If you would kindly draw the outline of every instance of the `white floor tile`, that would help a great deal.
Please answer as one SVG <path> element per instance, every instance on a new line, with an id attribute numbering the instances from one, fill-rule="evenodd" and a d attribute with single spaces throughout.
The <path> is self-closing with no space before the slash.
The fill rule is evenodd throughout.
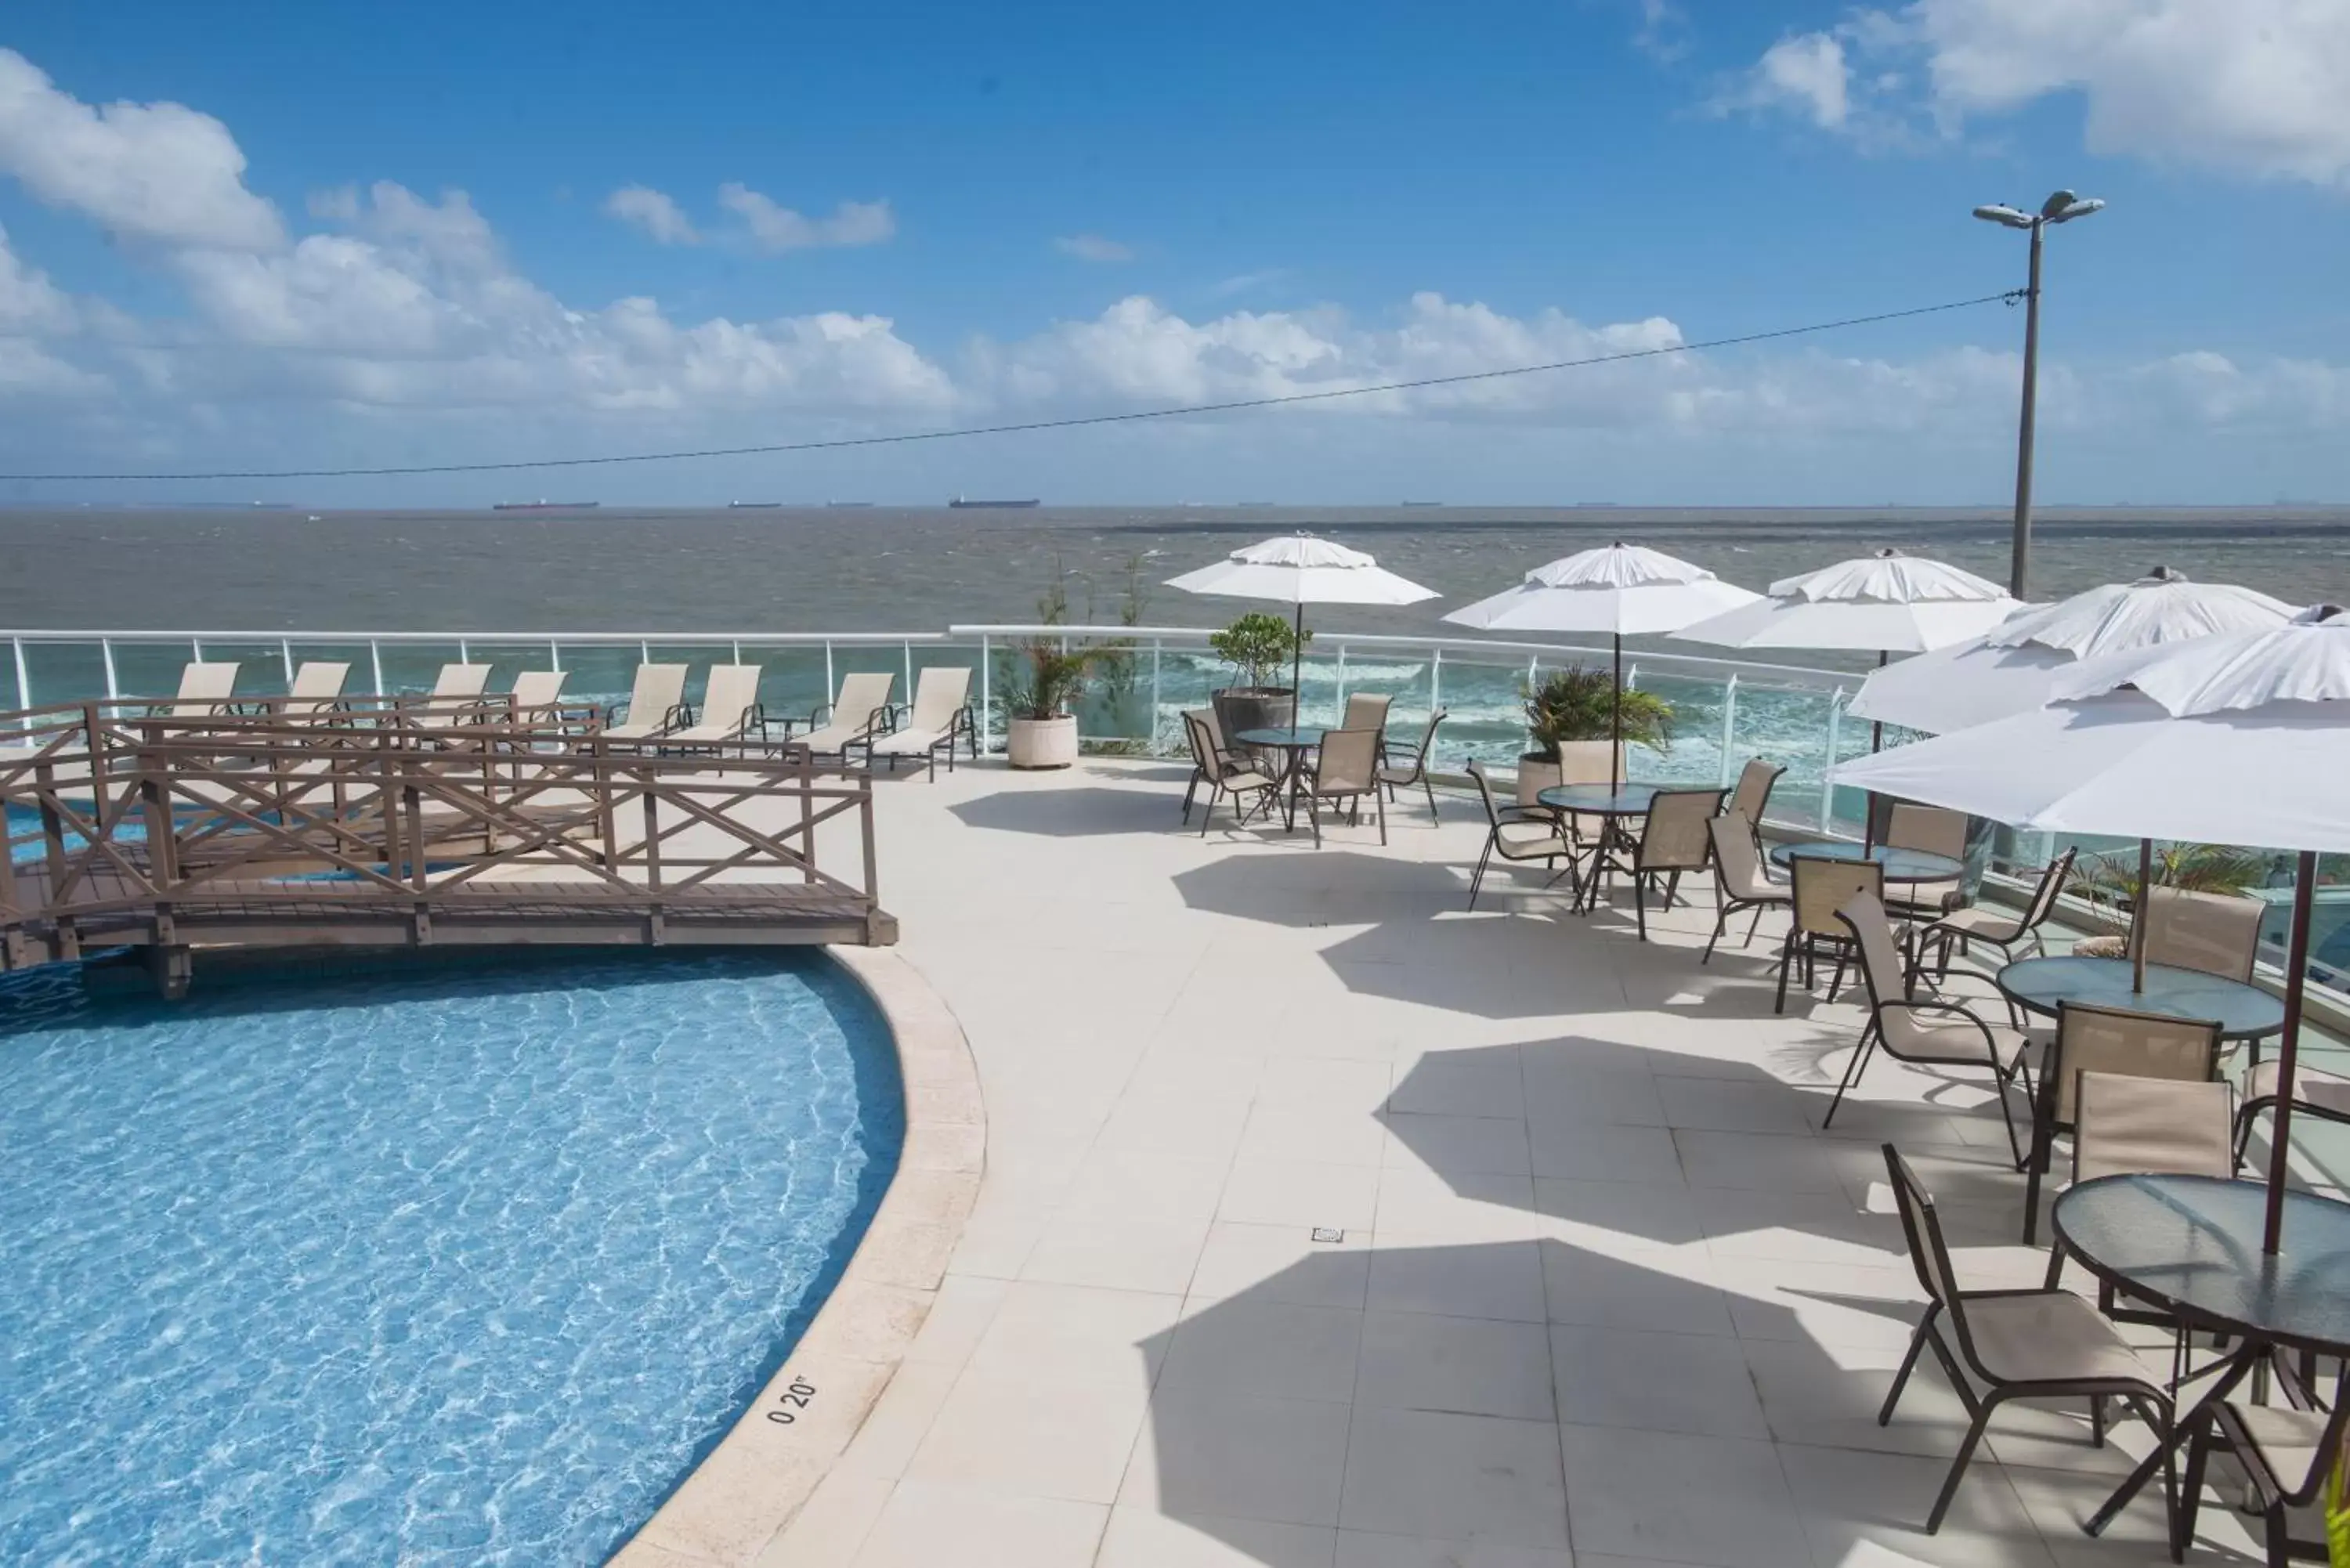
<path id="1" fill-rule="evenodd" d="M 1754 1438 L 1770 1437 L 1738 1340 L 1714 1335 L 1691 1335 L 1555 1324 L 1550 1330 L 1560 1420 L 1575 1427 L 1613 1427 Z"/>
<path id="2" fill-rule="evenodd" d="M 1368 1305 L 1378 1310 L 1429 1313 L 1530 1323 L 1545 1321 L 1545 1295 L 1540 1242 L 1496 1241 L 1462 1245 L 1430 1237 L 1382 1231 L 1369 1257 Z"/>
<path id="3" fill-rule="evenodd" d="M 1772 1444 L 1760 1441 L 1569 1425 L 1561 1429 L 1576 1558 L 1602 1553 L 1726 1568 L 1811 1568 L 1815 1562 Z"/>
<path id="4" fill-rule="evenodd" d="M 1551 1423 L 1395 1409 L 1357 1407 L 1351 1431 L 1340 1522 L 1344 1529 L 1444 1540 L 1489 1535 L 1501 1542 L 1557 1550 L 1566 1547 L 1566 1501 L 1559 1469 L 1559 1428 Z"/>
<path id="5" fill-rule="evenodd" d="M 1338 1241 L 1315 1241 L 1312 1227 L 1219 1221 L 1211 1227 L 1189 1293 L 1194 1302 L 1243 1294 L 1257 1299 L 1354 1308 L 1364 1306 L 1369 1272 L 1371 1234 L 1367 1229 L 1346 1231 Z"/>
<path id="6" fill-rule="evenodd" d="M 1501 1417 L 1534 1421 L 1554 1420 L 1549 1334 L 1543 1324 L 1373 1310 L 1364 1318 L 1358 1377 L 1355 1396 L 1357 1407 L 1379 1407 Z"/>
<path id="7" fill-rule="evenodd" d="M 1243 1395 L 1191 1395 L 1164 1390 L 1153 1402 L 1119 1494 L 1120 1503 L 1180 1516 L 1233 1517 L 1326 1528 L 1336 1523 L 1347 1451 L 1350 1407 L 1344 1404 Z"/>
<path id="8" fill-rule="evenodd" d="M 1093 1563 L 1109 1511 L 1104 1507 L 960 1487 L 901 1482 L 891 1495 L 855 1561 L 856 1568 L 933 1568 L 949 1562 L 962 1568 L 1086 1568 Z"/>
<path id="9" fill-rule="evenodd" d="M 1329 1528 L 1211 1516 L 1173 1517 L 1149 1509 L 1123 1506 L 1112 1509 L 1095 1568 L 1333 1568 L 1336 1532 Z"/>

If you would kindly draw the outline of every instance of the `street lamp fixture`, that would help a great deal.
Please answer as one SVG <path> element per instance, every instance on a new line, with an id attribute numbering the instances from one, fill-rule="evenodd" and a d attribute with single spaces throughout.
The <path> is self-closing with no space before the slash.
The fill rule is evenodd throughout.
<path id="1" fill-rule="evenodd" d="M 2027 597 L 2035 419 L 2039 311 L 2042 290 L 2043 251 L 2045 228 L 2099 212 L 2106 204 L 2102 200 L 2080 198 L 2071 190 L 2059 190 L 2049 196 L 2035 214 L 2010 206 L 1999 204 L 1978 206 L 1972 213 L 1977 219 L 2030 233 L 2029 284 L 2025 293 L 2027 317 L 2021 405 L 2010 592 L 2017 600 Z"/>

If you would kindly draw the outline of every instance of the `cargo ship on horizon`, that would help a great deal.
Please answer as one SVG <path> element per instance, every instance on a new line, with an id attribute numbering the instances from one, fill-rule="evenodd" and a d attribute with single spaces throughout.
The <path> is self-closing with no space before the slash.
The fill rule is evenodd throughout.
<path id="1" fill-rule="evenodd" d="M 958 495 L 949 501 L 948 505 L 951 509 L 1019 509 L 1035 508 L 1042 505 L 1039 498 L 1010 499 L 977 499 Z"/>
<path id="2" fill-rule="evenodd" d="M 595 509 L 601 504 L 597 501 L 552 501 L 542 498 L 536 501 L 499 503 L 493 504 L 492 510 L 497 512 L 546 512 Z"/>

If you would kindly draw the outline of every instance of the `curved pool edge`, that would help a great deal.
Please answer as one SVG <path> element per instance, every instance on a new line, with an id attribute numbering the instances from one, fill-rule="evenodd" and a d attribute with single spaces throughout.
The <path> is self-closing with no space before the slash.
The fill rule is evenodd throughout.
<path id="1" fill-rule="evenodd" d="M 976 1068 L 962 1028 L 944 1002 L 907 960 L 888 949 L 827 948 L 827 954 L 860 983 L 888 1023 L 899 1060 L 905 1100 L 905 1130 L 897 1172 L 841 1276 L 794 1351 L 747 1410 L 641 1529 L 609 1560 L 608 1568 L 748 1568 L 793 1518 L 843 1453 L 892 1379 L 931 1309 L 978 1190 L 984 1166 L 985 1116 Z"/>

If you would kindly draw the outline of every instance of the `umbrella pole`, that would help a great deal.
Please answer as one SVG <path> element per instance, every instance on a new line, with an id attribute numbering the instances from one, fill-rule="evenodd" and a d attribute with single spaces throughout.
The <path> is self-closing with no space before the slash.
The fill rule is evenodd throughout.
<path id="1" fill-rule="evenodd" d="M 2288 1164 L 2290 1124 L 2317 867 L 2316 852 L 2305 851 L 2299 855 L 2290 941 L 2282 1034 L 2278 1061 L 2277 1101 L 2273 1115 L 2263 1243 L 2263 1253 L 2273 1255 L 2281 1250 L 2283 1203 Z"/>
<path id="2" fill-rule="evenodd" d="M 2147 917 L 2150 898 L 2152 870 L 2151 838 L 2141 838 L 2137 898 L 2134 903 L 2129 945 L 2133 961 L 2132 994 L 2142 993 L 2145 990 Z"/>
<path id="3" fill-rule="evenodd" d="M 1621 701 L 1623 684 L 1621 634 L 1614 635 L 1614 692 L 1611 722 L 1611 765 L 1610 794 L 1616 794 L 1619 790 L 1623 782 L 1620 776 L 1622 749 L 1621 728 Z"/>
<path id="4" fill-rule="evenodd" d="M 1293 657 L 1293 729 L 1301 726 L 1303 716 L 1302 651 L 1304 638 L 1302 620 L 1303 600 L 1296 603 L 1294 625 Z"/>
<path id="5" fill-rule="evenodd" d="M 1875 846 L 1874 833 L 1875 822 L 1874 791 L 1864 791 L 1864 855 L 1872 855 Z M 1871 754 L 1875 755 L 1881 751 L 1883 724 L 1881 721 L 1874 721 L 1871 727 Z M 1889 650 L 1880 650 L 1878 668 L 1882 668 L 1889 661 Z M 1830 763 L 1834 763 L 1835 759 L 1831 756 Z"/>

